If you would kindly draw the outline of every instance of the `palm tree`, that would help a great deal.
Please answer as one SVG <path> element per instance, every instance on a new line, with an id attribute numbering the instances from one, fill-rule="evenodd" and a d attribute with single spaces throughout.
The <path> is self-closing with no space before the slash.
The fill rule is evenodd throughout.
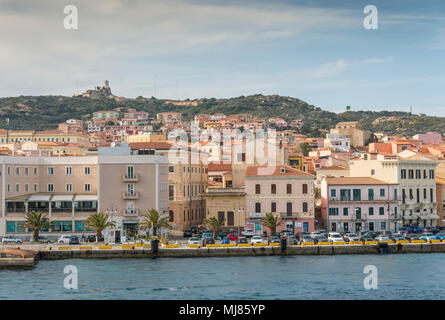
<path id="1" fill-rule="evenodd" d="M 172 227 L 169 222 L 169 217 L 161 217 L 161 215 L 156 209 L 152 209 L 148 211 L 143 215 L 142 216 L 142 221 L 140 222 L 139 227 L 143 230 L 153 229 L 153 236 L 157 236 L 157 231 L 161 228 L 165 228 L 170 230 L 173 228 Z"/>
<path id="2" fill-rule="evenodd" d="M 215 237 L 216 239 L 216 234 L 220 227 L 220 226 L 224 224 L 224 222 L 220 222 L 216 217 L 210 217 L 209 219 L 205 219 L 203 223 L 207 227 L 212 231 L 214 239 Z"/>
<path id="3" fill-rule="evenodd" d="M 26 219 L 24 225 L 24 227 L 29 229 L 32 230 L 33 234 L 33 241 L 37 242 L 39 237 L 39 233 L 42 228 L 50 228 L 50 221 L 46 214 L 41 211 L 33 211 L 35 210 L 26 213 Z"/>
<path id="4" fill-rule="evenodd" d="M 266 213 L 266 216 L 262 218 L 261 217 L 261 221 L 262 225 L 269 228 L 271 232 L 271 236 L 274 236 L 276 233 L 276 229 L 279 223 L 278 218 L 278 216 L 274 216 L 273 214 L 269 212 L 270 213 Z"/>
<path id="5" fill-rule="evenodd" d="M 102 231 L 107 228 L 111 228 L 115 227 L 115 222 L 113 221 L 108 221 L 108 215 L 103 213 L 104 212 L 98 212 L 100 213 L 95 213 L 89 216 L 85 222 L 85 226 L 90 229 L 95 231 L 98 241 L 102 241 L 103 239 L 102 235 Z"/>

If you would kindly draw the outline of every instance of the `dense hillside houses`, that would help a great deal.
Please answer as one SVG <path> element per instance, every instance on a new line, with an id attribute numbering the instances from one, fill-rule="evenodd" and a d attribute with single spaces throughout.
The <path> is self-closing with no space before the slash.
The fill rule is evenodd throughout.
<path id="1" fill-rule="evenodd" d="M 418 133 L 408 136 L 370 132 L 358 121 L 341 121 L 315 134 L 302 133 L 307 122 L 303 115 L 292 115 L 292 120 L 277 116 L 259 116 L 252 113 L 206 112 L 189 116 L 185 109 L 201 107 L 209 102 L 202 100 L 187 101 L 165 101 L 165 110 L 151 113 L 129 105 L 98 109 L 87 116 L 79 118 L 68 117 L 57 125 L 57 129 L 33 130 L 0 129 L 0 191 L 1 199 L 0 234 L 24 235 L 30 232 L 23 227 L 25 213 L 32 210 L 42 210 L 50 215 L 57 227 L 42 233 L 91 234 L 82 224 L 93 212 L 106 212 L 115 223 L 120 236 L 140 234 L 139 222 L 143 213 L 154 208 L 169 220 L 173 228 L 168 232 L 180 236 L 184 231 L 201 227 L 212 217 L 218 220 L 222 230 L 239 232 L 245 229 L 259 235 L 273 233 L 261 220 L 269 213 L 277 218 L 277 232 L 305 233 L 319 229 L 347 232 L 376 231 L 395 231 L 406 226 L 427 228 L 443 225 L 445 190 L 445 142 L 439 132 Z M 106 85 L 89 94 L 107 94 Z M 183 112 L 171 110 L 176 106 L 183 108 Z M 380 119 L 376 124 L 387 123 Z"/>

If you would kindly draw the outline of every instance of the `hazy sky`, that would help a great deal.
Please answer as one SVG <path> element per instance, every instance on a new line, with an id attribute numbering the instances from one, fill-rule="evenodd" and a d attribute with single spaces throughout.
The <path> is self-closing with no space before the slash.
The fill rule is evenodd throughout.
<path id="1" fill-rule="evenodd" d="M 286 1 L 272 0 L 188 0 L 69 0 L 0 0 L 0 96 L 37 95 L 61 94 L 69 96 L 101 84 L 108 78 L 114 94 L 127 97 L 152 96 L 156 90 L 156 98 L 169 98 L 230 97 L 260 93 L 293 96 L 325 109 L 339 112 L 349 105 L 356 110 L 408 110 L 412 105 L 413 111 L 445 116 L 445 1 L 391 0 L 372 1 L 350 0 Z M 376 5 L 379 15 L 379 30 L 367 30 L 363 27 L 364 7 L 369 4 Z M 65 5 L 74 4 L 78 9 L 78 30 L 65 30 L 63 26 Z"/>

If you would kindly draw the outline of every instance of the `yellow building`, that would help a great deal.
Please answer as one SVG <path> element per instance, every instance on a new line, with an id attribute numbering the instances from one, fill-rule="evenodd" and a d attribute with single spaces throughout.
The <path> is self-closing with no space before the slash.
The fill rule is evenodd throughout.
<path id="1" fill-rule="evenodd" d="M 217 218 L 221 222 L 222 226 L 221 229 L 226 229 L 226 230 L 239 228 L 240 230 L 244 228 L 246 219 L 245 208 L 245 192 L 244 188 L 207 188 L 206 193 L 202 195 L 206 201 L 206 219 L 213 217 Z"/>
<path id="2" fill-rule="evenodd" d="M 9 143 L 18 142 L 22 143 L 27 141 L 44 142 L 69 143 L 77 144 L 81 146 L 89 146 L 90 141 L 88 136 L 80 133 L 67 133 L 57 130 L 33 131 L 35 130 L 9 130 Z M 6 130 L 0 130 L 0 143 L 6 143 L 7 137 Z"/>
<path id="3" fill-rule="evenodd" d="M 304 171 L 304 155 L 301 153 L 289 153 L 288 156 L 289 166 L 291 166 L 291 167 L 301 171 Z"/>
<path id="4" fill-rule="evenodd" d="M 129 143 L 142 142 L 154 142 L 165 141 L 167 140 L 167 136 L 165 130 L 164 132 L 160 132 L 144 134 L 130 135 L 126 135 L 125 138 L 125 142 Z"/>

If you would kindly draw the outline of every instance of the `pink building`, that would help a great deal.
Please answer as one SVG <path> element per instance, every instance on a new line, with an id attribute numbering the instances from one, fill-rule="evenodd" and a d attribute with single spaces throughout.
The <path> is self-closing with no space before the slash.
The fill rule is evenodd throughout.
<path id="1" fill-rule="evenodd" d="M 288 166 L 282 165 L 269 167 L 251 166 L 247 167 L 245 180 L 246 202 L 246 229 L 254 229 L 256 234 L 261 234 L 265 230 L 269 236 L 271 231 L 262 226 L 260 219 L 270 212 L 279 217 L 279 224 L 277 231 L 289 230 L 294 233 L 303 231 L 310 232 L 314 230 L 314 176 Z"/>
<path id="2" fill-rule="evenodd" d="M 413 139 L 417 139 L 422 141 L 422 142 L 426 144 L 429 143 L 437 144 L 441 143 L 442 138 L 440 133 L 429 132 L 425 134 L 418 134 L 414 136 L 413 135 Z"/>
<path id="3" fill-rule="evenodd" d="M 328 231 L 358 232 L 362 230 L 379 231 L 388 231 L 393 230 L 393 227 L 398 218 L 398 184 L 389 183 L 369 177 L 327 177 L 322 179 L 321 188 L 322 220 Z"/>

